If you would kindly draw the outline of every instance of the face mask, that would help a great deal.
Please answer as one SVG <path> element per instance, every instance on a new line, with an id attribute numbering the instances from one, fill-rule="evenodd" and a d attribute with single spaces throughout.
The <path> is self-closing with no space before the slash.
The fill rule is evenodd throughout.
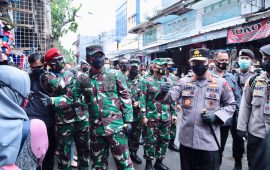
<path id="1" fill-rule="evenodd" d="M 44 70 L 43 66 L 39 66 L 41 67 L 34 68 L 31 70 L 33 75 L 36 77 L 38 77 L 46 71 Z"/>
<path id="2" fill-rule="evenodd" d="M 251 65 L 251 61 L 249 60 L 239 60 L 238 63 L 241 69 L 245 70 L 249 68 Z"/>
<path id="3" fill-rule="evenodd" d="M 262 67 L 263 71 L 265 71 L 269 73 L 270 71 L 270 61 L 265 61 L 262 63 Z"/>
<path id="4" fill-rule="evenodd" d="M 99 69 L 104 66 L 104 61 L 105 63 L 104 58 L 105 57 L 97 57 L 93 59 L 90 64 L 91 65 L 96 69 Z"/>
<path id="5" fill-rule="evenodd" d="M 4 42 L 8 42 L 9 41 L 9 37 L 8 36 L 4 36 L 3 39 Z"/>
<path id="6" fill-rule="evenodd" d="M 229 63 L 224 62 L 224 63 L 216 61 L 215 60 L 215 65 L 218 67 L 216 68 L 220 68 L 219 69 L 224 71 L 227 70 L 228 64 Z"/>
<path id="7" fill-rule="evenodd" d="M 193 71 L 198 77 L 202 77 L 206 72 L 208 69 L 208 65 L 206 65 L 198 64 L 200 65 L 196 65 L 191 67 Z"/>
<path id="8" fill-rule="evenodd" d="M 89 67 L 87 66 L 83 66 L 82 69 L 83 72 L 87 72 L 89 69 Z"/>
<path id="9" fill-rule="evenodd" d="M 158 68 L 158 69 L 157 73 L 161 75 L 165 75 L 167 70 L 167 68 Z"/>
<path id="10" fill-rule="evenodd" d="M 131 78 L 135 78 L 139 73 L 139 70 L 133 69 L 132 70 L 131 69 L 129 73 Z"/>

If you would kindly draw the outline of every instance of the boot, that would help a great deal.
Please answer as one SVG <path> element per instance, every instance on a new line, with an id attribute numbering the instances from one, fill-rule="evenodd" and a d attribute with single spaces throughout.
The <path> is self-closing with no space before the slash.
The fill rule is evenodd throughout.
<path id="1" fill-rule="evenodd" d="M 242 164 L 241 159 L 239 160 L 240 159 L 235 159 L 235 165 L 233 169 L 234 170 L 242 170 Z"/>
<path id="2" fill-rule="evenodd" d="M 137 152 L 131 152 L 130 157 L 133 162 L 137 164 L 141 164 L 142 162 L 142 161 L 138 156 L 136 153 Z"/>
<path id="3" fill-rule="evenodd" d="M 150 160 L 146 160 L 145 170 L 153 170 L 153 168 L 152 161 Z"/>
<path id="4" fill-rule="evenodd" d="M 161 162 L 163 161 L 161 160 L 159 160 L 157 159 L 155 164 L 154 167 L 156 170 L 170 170 L 170 168 L 169 168 Z"/>
<path id="5" fill-rule="evenodd" d="M 170 140 L 168 147 L 170 149 L 176 152 L 179 152 L 179 148 L 174 144 L 174 139 L 172 140 Z"/>

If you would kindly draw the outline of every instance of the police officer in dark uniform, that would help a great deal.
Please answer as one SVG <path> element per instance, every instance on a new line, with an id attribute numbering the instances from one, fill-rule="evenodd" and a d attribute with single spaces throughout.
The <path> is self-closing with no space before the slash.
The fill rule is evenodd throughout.
<path id="1" fill-rule="evenodd" d="M 219 76 L 227 80 L 227 81 L 231 87 L 236 101 L 236 110 L 232 118 L 227 121 L 222 127 L 221 125 L 221 149 L 223 153 L 224 149 L 229 133 L 229 129 L 231 132 L 233 139 L 233 156 L 235 159 L 235 165 L 234 170 L 241 170 L 242 168 L 242 164 L 241 162 L 244 151 L 244 141 L 239 139 L 239 137 L 236 132 L 237 119 L 241 97 L 241 90 L 234 76 L 230 73 L 226 71 L 229 64 L 229 55 L 227 51 L 225 50 L 218 50 L 214 52 L 214 58 L 213 62 L 215 65 L 211 72 L 214 74 Z"/>
<path id="2" fill-rule="evenodd" d="M 249 168 L 254 167 L 254 159 L 260 145 L 263 140 L 266 136 L 270 129 L 270 96 L 269 92 L 270 86 L 270 44 L 260 48 L 260 53 L 261 51 L 263 57 L 262 62 L 262 68 L 264 72 L 257 74 L 253 76 L 248 79 L 245 85 L 241 102 L 240 107 L 237 127 L 237 131 L 238 135 L 242 138 L 246 138 L 247 133 L 247 156 Z"/>

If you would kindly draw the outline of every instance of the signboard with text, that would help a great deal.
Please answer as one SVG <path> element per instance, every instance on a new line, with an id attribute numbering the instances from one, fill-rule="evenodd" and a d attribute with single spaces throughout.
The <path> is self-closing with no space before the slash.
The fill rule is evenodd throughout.
<path id="1" fill-rule="evenodd" d="M 266 38 L 270 36 L 270 19 L 267 19 L 262 21 L 250 24 L 248 24 L 233 28 L 229 28 L 228 31 L 227 40 L 227 44 L 241 43 L 245 42 L 249 42 L 255 40 Z"/>

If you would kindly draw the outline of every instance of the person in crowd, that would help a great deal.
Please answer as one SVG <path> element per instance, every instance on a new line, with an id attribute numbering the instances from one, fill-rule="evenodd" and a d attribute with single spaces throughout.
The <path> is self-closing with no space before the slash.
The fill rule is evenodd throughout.
<path id="1" fill-rule="evenodd" d="M 131 122 L 133 122 L 133 116 L 132 103 L 126 83 L 126 79 L 121 71 L 107 68 L 104 67 L 105 59 L 105 55 L 101 46 L 97 45 L 91 45 L 86 48 L 86 60 L 90 65 L 89 74 L 83 74 L 77 78 L 75 85 L 72 89 L 72 93 L 69 94 L 67 100 L 76 100 L 82 96 L 87 104 L 89 112 L 89 116 L 91 127 L 90 131 L 91 145 L 91 150 L 93 162 L 92 169 L 107 169 L 108 165 L 109 147 L 116 163 L 118 169 L 133 170 L 133 164 L 130 158 L 127 135 L 131 132 L 132 129 Z"/>
<path id="2" fill-rule="evenodd" d="M 89 65 L 86 61 L 81 61 L 80 66 L 80 70 L 78 71 L 83 71 L 81 72 L 86 73 L 88 71 L 89 71 L 90 66 Z"/>
<path id="3" fill-rule="evenodd" d="M 126 78 L 127 81 L 127 77 L 129 69 L 129 61 L 126 59 L 120 59 L 118 65 L 119 68 L 122 73 Z"/>
<path id="4" fill-rule="evenodd" d="M 170 140 L 168 147 L 170 149 L 174 151 L 179 152 L 179 148 L 174 144 L 176 138 L 176 134 L 177 116 L 174 115 L 177 115 L 177 106 L 176 108 L 177 103 L 175 103 L 171 105 L 171 111 L 172 121 L 171 125 Z M 174 66 L 174 63 L 172 59 L 170 58 L 165 58 L 167 61 L 167 69 L 166 74 L 167 82 L 168 80 L 171 84 L 171 87 L 173 87 L 179 79 L 178 77 L 174 75 L 174 71 L 176 71 L 176 68 L 172 67 Z"/>
<path id="5" fill-rule="evenodd" d="M 146 75 L 146 66 L 145 65 L 141 65 L 140 70 L 140 76 L 143 77 Z"/>
<path id="6" fill-rule="evenodd" d="M 46 52 L 45 57 L 45 61 L 50 68 L 49 72 L 42 73 L 40 77 L 41 85 L 48 95 L 41 93 L 44 98 L 42 101 L 45 106 L 52 106 L 55 111 L 55 122 L 58 145 L 59 156 L 58 167 L 60 169 L 71 169 L 71 149 L 72 141 L 76 142 L 75 143 L 78 157 L 78 169 L 87 169 L 89 166 L 89 153 L 90 149 L 89 142 L 89 127 L 88 112 L 87 105 L 83 102 L 81 98 L 73 101 L 67 101 L 65 97 L 72 89 L 75 85 L 76 75 L 68 69 L 65 69 L 64 57 L 61 53 L 58 48 L 51 48 Z"/>
<path id="7" fill-rule="evenodd" d="M 233 117 L 227 121 L 225 123 L 221 128 L 220 130 L 221 134 L 221 147 L 222 153 L 223 153 L 227 139 L 229 134 L 229 130 L 230 130 L 233 138 L 233 142 L 232 146 L 233 156 L 235 160 L 235 163 L 234 170 L 241 170 L 242 168 L 242 159 L 244 151 L 244 141 L 240 139 L 236 132 L 237 120 L 240 102 L 241 100 L 241 90 L 235 78 L 232 74 L 227 71 L 229 63 L 229 55 L 227 51 L 225 50 L 216 50 L 214 53 L 213 59 L 215 66 L 212 70 L 211 73 L 220 77 L 224 78 L 229 84 L 232 89 L 235 98 L 236 104 L 236 110 L 234 113 Z"/>
<path id="8" fill-rule="evenodd" d="M 43 121 L 36 119 L 29 121 L 27 115 L 24 110 L 28 100 L 27 99 L 30 92 L 30 79 L 27 73 L 16 68 L 11 66 L 5 65 L 0 65 L 0 103 L 1 107 L 0 112 L 0 133 L 2 136 L 0 139 L 0 167 L 15 164 L 21 169 L 25 169 L 34 170 L 41 164 L 48 148 L 48 139 L 46 127 Z"/>
<path id="9" fill-rule="evenodd" d="M 238 83 L 241 88 L 242 91 L 243 89 L 246 81 L 250 76 L 254 75 L 254 71 L 253 66 L 252 64 L 254 59 L 255 59 L 255 55 L 254 54 L 251 50 L 247 49 L 242 49 L 239 51 L 239 55 L 238 62 L 240 68 L 237 70 L 235 75 Z"/>
<path id="10" fill-rule="evenodd" d="M 142 124 L 146 127 L 144 136 L 145 140 L 144 147 L 144 158 L 146 161 L 145 170 L 153 170 L 152 160 L 156 159 L 154 166 L 155 169 L 164 170 L 170 170 L 167 166 L 163 164 L 163 160 L 165 157 L 167 149 L 170 139 L 170 135 L 172 118 L 173 116 L 176 117 L 176 113 L 170 111 L 172 110 L 171 105 L 166 104 L 162 104 L 156 100 L 155 101 L 155 97 L 159 92 L 161 83 L 168 79 L 165 77 L 167 69 L 167 60 L 163 58 L 157 58 L 153 60 L 153 66 L 154 74 L 143 80 L 142 83 L 140 102 L 141 113 L 140 117 Z M 170 113 L 174 114 L 171 117 Z"/>
<path id="11" fill-rule="evenodd" d="M 262 60 L 262 66 L 263 72 L 259 74 L 256 74 L 250 77 L 246 82 L 244 88 L 241 102 L 240 107 L 237 128 L 237 132 L 240 138 L 244 140 L 247 138 L 247 156 L 249 168 L 252 168 L 254 165 L 255 156 L 261 143 L 266 136 L 269 131 L 270 123 L 270 104 L 269 106 L 270 100 L 269 90 L 270 64 L 270 44 L 264 46 L 259 49 L 263 57 Z"/>
<path id="12" fill-rule="evenodd" d="M 54 115 L 54 111 L 52 107 L 50 106 L 44 106 L 43 101 L 42 103 L 42 98 L 45 98 L 39 93 L 41 92 L 46 94 L 46 92 L 42 87 L 40 81 L 40 75 L 46 72 L 44 61 L 44 57 L 42 56 L 38 53 L 33 53 L 28 57 L 28 61 L 30 65 L 31 73 L 29 74 L 31 83 L 31 91 L 30 95 L 28 99 L 29 100 L 27 106 L 26 104 L 25 112 L 26 112 L 29 119 L 38 119 L 42 120 L 46 124 L 49 142 L 49 147 L 45 157 L 42 164 L 42 168 L 48 170 L 53 170 L 54 166 L 54 154 L 56 145 L 54 123 L 55 125 Z M 41 169 L 41 166 L 40 168 L 37 169 Z"/>
<path id="13" fill-rule="evenodd" d="M 229 119 L 230 119 L 235 111 L 236 106 L 232 89 L 226 80 L 218 76 L 211 74 L 208 70 L 208 66 L 209 50 L 204 48 L 190 50 L 191 58 L 189 61 L 190 66 L 193 72 L 193 74 L 180 79 L 174 87 L 170 88 L 171 84 L 168 82 L 164 82 L 161 84 L 160 91 L 156 98 L 156 99 L 163 103 L 170 103 L 180 101 L 183 113 L 179 136 L 180 146 L 181 169 L 184 170 L 198 169 L 205 170 L 218 170 L 220 166 L 221 153 L 220 142 L 220 126 L 224 124 Z"/>
<path id="14" fill-rule="evenodd" d="M 131 160 L 135 163 L 137 164 L 141 164 L 142 162 L 141 158 L 137 155 L 137 152 L 139 148 L 140 143 L 140 139 L 142 128 L 141 123 L 139 118 L 139 114 L 141 110 L 139 106 L 139 101 L 142 83 L 142 79 L 140 75 L 140 61 L 137 59 L 131 59 L 129 64 L 130 64 L 128 77 L 127 84 L 128 89 L 130 89 L 130 93 L 132 101 L 133 109 L 133 114 L 134 120 L 132 123 L 132 129 L 131 133 L 128 137 L 129 148 Z"/>

